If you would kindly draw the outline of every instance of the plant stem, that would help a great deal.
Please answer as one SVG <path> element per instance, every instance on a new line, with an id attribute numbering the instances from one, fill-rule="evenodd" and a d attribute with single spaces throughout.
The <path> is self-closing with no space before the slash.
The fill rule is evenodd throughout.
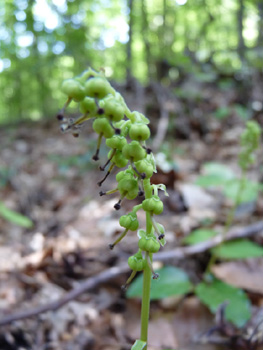
<path id="1" fill-rule="evenodd" d="M 234 220 L 234 217 L 237 209 L 241 202 L 242 197 L 244 189 L 245 189 L 246 181 L 246 174 L 244 170 L 242 170 L 241 178 L 237 192 L 234 205 L 228 215 L 227 218 L 225 225 L 225 228 L 223 234 L 224 234 L 228 231 Z"/>
<path id="2" fill-rule="evenodd" d="M 150 293 L 151 283 L 152 273 L 147 263 L 143 273 L 143 293 L 142 297 L 141 316 L 141 340 L 147 342 L 148 336 L 148 324 L 149 320 L 150 300 Z"/>
<path id="3" fill-rule="evenodd" d="M 141 316 L 141 337 L 140 339 L 145 342 L 147 342 L 148 336 L 149 310 L 150 312 L 150 291 L 151 285 L 152 273 L 147 263 L 143 273 L 143 293 L 142 297 Z M 147 199 L 152 197 L 152 188 L 149 179 L 145 179 L 144 181 L 143 179 L 143 185 L 145 194 L 145 198 Z M 150 215 L 150 213 L 146 212 L 146 234 L 150 234 L 152 230 L 152 223 Z M 151 262 L 152 260 L 152 254 L 149 254 L 150 258 Z M 146 350 L 147 350 L 147 345 L 145 349 Z"/>
<path id="4" fill-rule="evenodd" d="M 236 196 L 234 205 L 233 206 L 228 214 L 223 232 L 223 236 L 225 236 L 228 231 L 233 223 L 236 211 L 241 202 L 242 197 L 244 189 L 245 189 L 246 181 L 246 173 L 244 169 L 242 169 L 241 179 L 239 185 Z M 205 271 L 205 275 L 210 272 L 212 267 L 216 261 L 217 257 L 213 254 L 212 254 Z M 220 248 L 223 243 L 223 241 L 218 245 L 218 249 L 220 249 Z"/>

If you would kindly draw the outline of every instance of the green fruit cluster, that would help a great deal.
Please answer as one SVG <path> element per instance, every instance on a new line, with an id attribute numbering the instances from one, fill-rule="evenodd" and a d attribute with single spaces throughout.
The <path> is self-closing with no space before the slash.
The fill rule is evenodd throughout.
<path id="1" fill-rule="evenodd" d="M 99 168 L 103 171 L 109 167 L 105 176 L 97 185 L 101 186 L 115 166 L 120 169 L 116 176 L 117 188 L 105 192 L 101 190 L 100 195 L 112 194 L 118 192 L 121 199 L 114 205 L 115 209 L 120 209 L 123 199 L 134 200 L 138 195 L 142 196 L 145 192 L 145 197 L 140 205 L 136 205 L 130 213 L 121 216 L 119 222 L 124 231 L 120 237 L 109 247 L 113 248 L 120 240 L 124 238 L 128 231 L 137 231 L 139 227 L 139 223 L 136 212 L 141 209 L 146 213 L 147 231 L 139 230 L 141 232 L 138 244 L 139 251 L 128 259 L 128 264 L 133 271 L 142 271 L 148 262 L 149 265 L 151 260 L 147 254 L 158 252 L 164 236 L 163 226 L 157 223 L 153 229 L 152 222 L 156 222 L 151 217 L 161 214 L 163 210 L 163 204 L 150 180 L 156 170 L 154 158 L 150 149 L 146 147 L 146 142 L 150 136 L 149 120 L 142 114 L 138 112 L 131 112 L 123 98 L 111 85 L 102 72 L 97 72 L 90 68 L 77 77 L 67 80 L 62 83 L 61 91 L 68 97 L 66 103 L 59 113 L 58 118 L 61 122 L 61 131 L 70 131 L 77 137 L 83 125 L 91 119 L 93 129 L 98 136 L 96 152 L 92 159 L 98 160 L 102 139 L 105 138 L 105 143 L 109 150 L 106 163 Z M 72 101 L 78 102 L 79 106 L 80 116 L 74 119 L 65 117 L 65 110 Z"/>
<path id="2" fill-rule="evenodd" d="M 242 149 L 239 155 L 239 166 L 245 171 L 247 170 L 249 166 L 253 164 L 255 161 L 255 151 L 259 148 L 261 132 L 261 129 L 258 123 L 254 121 L 248 121 L 246 124 L 246 128 L 242 134 L 241 137 L 241 145 Z"/>

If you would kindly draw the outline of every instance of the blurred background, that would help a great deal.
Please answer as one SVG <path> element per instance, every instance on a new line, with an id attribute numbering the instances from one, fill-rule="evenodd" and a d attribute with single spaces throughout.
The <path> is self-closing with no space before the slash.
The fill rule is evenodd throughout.
<path id="1" fill-rule="evenodd" d="M 77 140 L 70 133 L 62 135 L 55 117 L 67 99 L 60 89 L 63 80 L 78 75 L 87 68 L 102 69 L 114 88 L 123 95 L 130 109 L 142 111 L 150 120 L 151 138 L 148 145 L 154 150 L 158 171 L 151 181 L 165 184 L 170 197 L 161 194 L 165 209 L 157 221 L 165 226 L 167 242 L 154 268 L 161 268 L 152 303 L 150 329 L 150 350 L 178 349 L 182 350 L 259 349 L 262 342 L 263 268 L 263 169 L 262 140 L 254 157 L 255 161 L 244 175 L 238 163 L 241 150 L 240 139 L 247 122 L 253 120 L 263 127 L 263 0 L 0 0 L 0 316 L 0 350 L 126 350 L 139 335 L 141 280 L 137 278 L 125 294 L 120 287 L 128 278 L 129 270 L 120 270 L 116 278 L 107 277 L 55 312 L 37 313 L 35 317 L 10 323 L 5 317 L 26 310 L 38 310 L 39 305 L 46 305 L 51 301 L 61 301 L 66 293 L 79 287 L 115 266 L 117 271 L 138 248 L 136 233 L 131 233 L 111 252 L 108 247 L 120 234 L 119 218 L 141 200 L 125 201 L 119 213 L 112 208 L 119 199 L 117 195 L 100 197 L 97 181 L 104 176 L 98 169 L 98 164 L 91 160 L 96 148 L 96 138 L 88 122 Z M 242 236 L 220 247 L 206 246 L 206 241 L 237 226 L 241 229 Z M 115 171 L 100 188 L 106 191 L 116 186 Z M 185 255 L 181 252 L 203 242 L 204 246 L 198 253 Z M 78 104 L 71 103 L 66 115 L 79 116 Z M 100 155 L 102 164 L 107 160 L 107 149 L 103 145 Z M 145 225 L 145 216 L 138 212 L 141 228 Z M 209 279 L 203 279 L 209 265 Z M 227 224 L 230 212 L 232 218 Z"/>
<path id="2" fill-rule="evenodd" d="M 114 81 L 127 82 L 132 76 L 144 84 L 154 81 L 170 86 L 172 91 L 180 95 L 189 95 L 189 91 L 179 87 L 190 77 L 199 82 L 209 82 L 225 88 L 235 83 L 242 92 L 238 100 L 240 110 L 244 107 L 251 108 L 251 76 L 262 80 L 263 50 L 263 6 L 260 0 L 239 0 L 223 1 L 203 0 L 191 1 L 187 0 L 97 1 L 35 0 L 1 1 L 0 8 L 1 27 L 0 36 L 1 49 L 0 54 L 1 89 L 0 106 L 0 122 L 9 122 L 24 119 L 37 120 L 53 116 L 63 101 L 60 89 L 61 80 L 78 74 L 91 65 L 95 69 L 103 68 L 107 77 Z"/>

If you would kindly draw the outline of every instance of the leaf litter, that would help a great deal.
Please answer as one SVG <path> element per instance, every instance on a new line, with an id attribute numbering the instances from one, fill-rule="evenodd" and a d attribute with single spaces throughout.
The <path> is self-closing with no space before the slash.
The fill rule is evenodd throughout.
<path id="1" fill-rule="evenodd" d="M 31 131 L 22 126 L 16 130 L 0 129 L 1 144 L 0 169 L 7 169 L 5 183 L 0 188 L 1 200 L 8 208 L 28 217 L 34 224 L 33 228 L 25 229 L 0 217 L 1 234 L 0 239 L 0 308 L 2 316 L 37 306 L 58 298 L 82 281 L 123 261 L 137 249 L 136 236 L 131 234 L 112 252 L 106 248 L 120 230 L 118 222 L 119 215 L 112 208 L 116 198 L 103 199 L 98 196 L 98 189 L 95 185 L 100 174 L 89 159 L 95 144 L 93 139 L 87 140 L 83 137 L 77 142 L 68 135 L 62 137 L 54 124 L 43 127 L 42 123 L 30 125 Z M 0 350 L 24 348 L 33 349 L 68 349 L 72 350 L 127 349 L 139 335 L 139 303 L 135 300 L 127 300 L 120 288 L 127 276 L 121 276 L 88 292 L 54 312 L 43 313 L 37 317 L 19 321 L 0 329 Z M 169 250 L 183 243 L 183 239 L 194 230 L 205 226 L 209 229 L 221 229 L 231 203 L 215 188 L 204 189 L 193 184 L 200 175 L 200 168 L 207 162 L 214 161 L 225 164 L 236 174 L 236 156 L 239 150 L 237 139 L 242 129 L 239 122 L 226 133 L 220 129 L 224 124 L 211 119 L 208 132 L 204 138 L 199 137 L 193 129 L 189 140 L 171 140 L 171 148 L 181 149 L 182 153 L 173 153 L 171 161 L 180 166 L 176 171 L 162 172 L 156 175 L 155 183 L 165 183 L 169 196 L 165 200 L 168 205 L 159 222 L 166 226 L 168 243 L 164 249 Z M 215 320 L 206 307 L 195 297 L 178 298 L 168 305 L 157 300 L 152 303 L 149 350 L 177 348 L 183 350 L 204 348 L 194 341 L 215 324 Z M 253 302 L 256 311 L 263 303 L 260 276 L 261 260 L 256 259 L 247 266 L 245 261 L 219 262 L 213 268 L 214 274 L 223 281 L 245 289 Z M 185 269 L 192 279 L 199 281 L 206 255 L 190 260 L 190 264 L 181 261 L 178 266 Z M 249 218 L 238 218 L 239 224 L 247 224 L 256 220 L 258 211 L 254 210 Z M 123 211 L 129 210 L 133 204 L 126 202 Z M 106 185 L 111 188 L 115 181 L 113 176 Z M 209 344 L 205 349 L 214 350 L 219 346 Z M 252 169 L 251 178 L 256 181 L 256 169 Z M 256 242 L 262 244 L 262 238 L 258 237 Z M 255 292 L 258 298 L 253 298 Z"/>

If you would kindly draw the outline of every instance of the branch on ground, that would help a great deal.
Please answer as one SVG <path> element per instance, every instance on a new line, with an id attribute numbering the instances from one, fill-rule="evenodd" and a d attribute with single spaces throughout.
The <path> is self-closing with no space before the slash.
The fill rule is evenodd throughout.
<path id="1" fill-rule="evenodd" d="M 104 283 L 130 270 L 126 263 L 123 263 L 115 267 L 110 268 L 91 278 L 79 284 L 78 286 L 67 293 L 61 298 L 52 302 L 28 310 L 15 313 L 7 316 L 3 316 L 0 320 L 0 327 L 11 323 L 15 321 L 24 319 L 39 315 L 39 314 L 50 311 L 55 311 L 71 301 L 76 299 L 83 293 L 96 287 L 102 283 Z M 170 259 L 183 259 L 189 256 L 202 253 L 220 244 L 225 241 L 246 237 L 263 232 L 263 220 L 248 226 L 247 227 L 237 228 L 231 230 L 225 234 L 220 234 L 207 241 L 194 245 L 185 247 L 181 247 L 165 252 L 155 254 L 155 259 L 164 262 Z"/>

